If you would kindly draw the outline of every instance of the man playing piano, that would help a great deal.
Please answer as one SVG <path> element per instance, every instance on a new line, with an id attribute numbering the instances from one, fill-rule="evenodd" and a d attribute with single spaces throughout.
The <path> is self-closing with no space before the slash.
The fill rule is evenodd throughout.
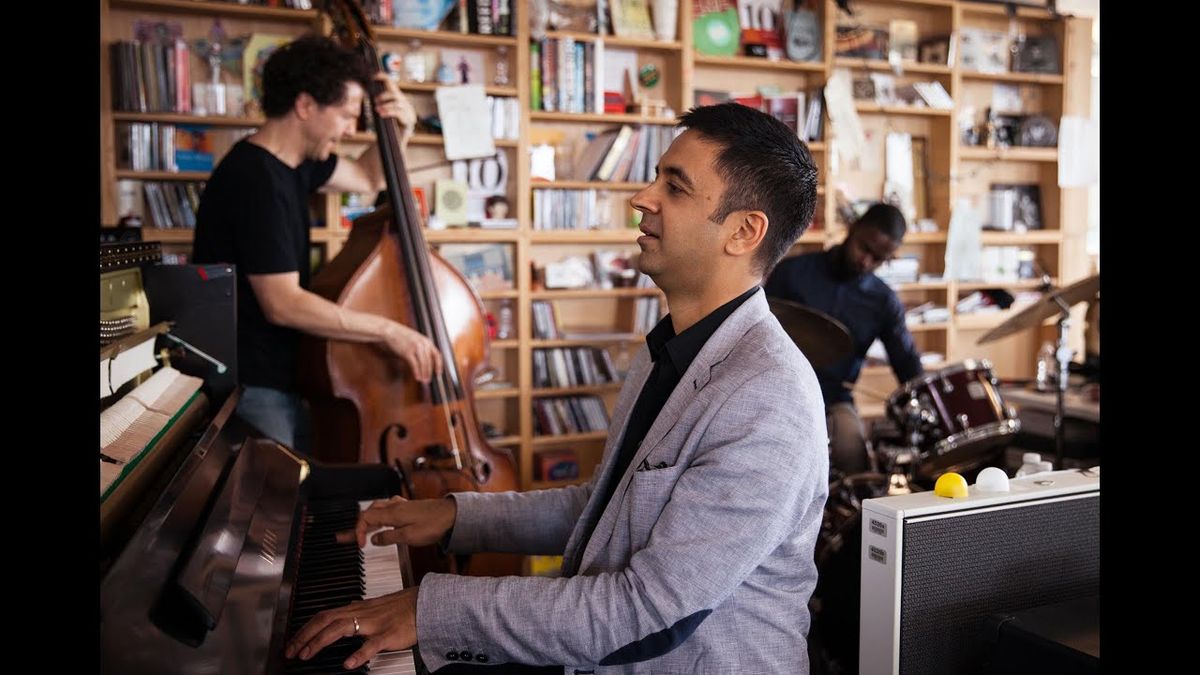
<path id="1" fill-rule="evenodd" d="M 694 109 L 680 119 L 685 130 L 661 157 L 656 180 L 630 200 L 642 214 L 639 267 L 664 291 L 672 312 L 653 329 L 633 362 L 618 400 L 601 466 L 585 485 L 520 493 L 455 493 L 444 499 L 377 502 L 361 514 L 356 530 L 357 543 L 435 544 L 457 554 L 487 551 L 564 555 L 561 578 L 426 576 L 418 587 L 320 613 L 292 637 L 284 655 L 306 659 L 340 638 L 358 634 L 367 640 L 343 665 L 355 668 L 380 650 L 407 648 L 419 640 L 422 658 L 431 671 L 456 672 L 503 663 L 506 671 L 617 673 L 807 672 L 808 601 L 817 580 L 813 554 L 827 494 L 828 456 L 823 404 L 814 371 L 770 312 L 759 283 L 809 224 L 815 209 L 816 170 L 809 151 L 782 122 L 746 106 L 728 104 Z"/>
<path id="2" fill-rule="evenodd" d="M 255 133 L 235 144 L 213 172 L 201 197 L 194 240 L 195 263 L 232 263 L 237 267 L 239 383 L 245 387 L 236 412 L 266 435 L 292 448 L 308 453 L 306 413 L 295 388 L 295 361 L 300 332 L 344 340 L 379 343 L 403 359 L 419 381 L 428 382 L 441 365 L 441 356 L 431 341 L 419 332 L 389 319 L 343 308 L 307 290 L 310 273 L 310 219 L 307 200 L 316 191 L 377 193 L 386 183 L 375 145 L 356 160 L 340 158 L 334 153 L 337 143 L 354 131 L 371 74 L 361 56 L 322 36 L 300 38 L 276 50 L 264 65 L 262 106 L 266 119 Z M 402 141 L 405 145 L 415 122 L 415 110 L 390 79 L 380 76 L 386 88 L 375 100 L 377 114 L 398 120 L 403 128 Z"/>

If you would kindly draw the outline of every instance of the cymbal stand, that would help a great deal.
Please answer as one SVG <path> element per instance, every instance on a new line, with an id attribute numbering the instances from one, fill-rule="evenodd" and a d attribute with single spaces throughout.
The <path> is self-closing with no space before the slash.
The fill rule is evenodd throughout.
<path id="1" fill-rule="evenodd" d="M 1063 469 L 1063 463 L 1065 442 L 1064 435 L 1064 416 L 1065 396 L 1069 381 L 1069 365 L 1072 355 L 1072 351 L 1067 345 L 1070 320 L 1070 306 L 1060 297 L 1055 296 L 1053 301 L 1060 307 L 1060 317 L 1057 322 L 1058 328 L 1056 359 L 1058 366 L 1056 393 L 1056 407 L 1053 425 L 1055 437 L 1055 469 Z"/>

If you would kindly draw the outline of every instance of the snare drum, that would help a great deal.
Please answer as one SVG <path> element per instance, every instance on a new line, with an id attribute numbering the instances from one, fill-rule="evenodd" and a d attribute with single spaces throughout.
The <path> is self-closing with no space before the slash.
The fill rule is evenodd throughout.
<path id="1" fill-rule="evenodd" d="M 999 450 L 1021 427 L 1014 413 L 1003 402 L 991 364 L 985 360 L 967 360 L 917 377 L 904 384 L 887 401 L 887 412 L 922 452 L 918 471 L 926 476 L 936 472 L 970 470 L 989 460 L 991 451 Z"/>

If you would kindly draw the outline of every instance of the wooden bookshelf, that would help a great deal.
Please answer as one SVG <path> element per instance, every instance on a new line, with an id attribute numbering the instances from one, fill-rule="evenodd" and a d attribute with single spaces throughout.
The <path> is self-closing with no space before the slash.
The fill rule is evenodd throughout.
<path id="1" fill-rule="evenodd" d="M 561 256 L 616 249 L 633 252 L 640 233 L 615 209 L 613 228 L 598 230 L 533 230 L 532 203 L 535 192 L 548 189 L 591 189 L 613 192 L 618 203 L 644 187 L 646 182 L 533 181 L 526 158 L 536 132 L 555 131 L 574 138 L 618 124 L 674 126 L 676 117 L 649 117 L 636 113 L 608 114 L 532 111 L 528 6 L 518 2 L 513 18 L 516 36 L 494 36 L 378 27 L 376 31 L 385 50 L 404 52 L 415 38 L 427 49 L 446 47 L 483 52 L 493 60 L 501 47 L 508 51 L 510 85 L 485 85 L 488 94 L 519 99 L 520 139 L 494 141 L 510 166 L 507 193 L 516 230 L 465 228 L 426 231 L 430 245 L 501 245 L 512 252 L 514 288 L 479 294 L 489 312 L 508 302 L 514 307 L 514 337 L 490 342 L 491 359 L 511 386 L 478 390 L 483 417 L 506 435 L 490 442 L 513 449 L 523 489 L 559 486 L 583 481 L 533 481 L 533 452 L 550 447 L 599 447 L 604 433 L 535 436 L 532 399 L 545 396 L 597 395 L 611 407 L 620 383 L 568 388 L 534 388 L 532 377 L 532 350 L 559 347 L 599 347 L 629 359 L 645 342 L 630 321 L 637 303 L 656 297 L 665 313 L 665 300 L 659 290 L 639 288 L 548 290 L 536 286 L 530 267 Z M 939 231 L 907 234 L 902 251 L 921 255 L 921 273 L 942 273 L 952 206 L 960 196 L 986 200 L 987 181 L 1040 184 L 1045 229 L 1026 233 L 984 232 L 983 245 L 1030 247 L 1049 274 L 1067 284 L 1086 275 L 1086 190 L 1057 188 L 1058 148 L 986 148 L 961 146 L 956 126 L 964 99 L 1002 83 L 1035 88 L 1049 115 L 1088 115 L 1090 19 L 1054 19 L 1043 9 L 1018 7 L 1017 19 L 1046 28 L 1059 37 L 1065 71 L 1060 75 L 1006 73 L 994 75 L 964 71 L 956 64 L 900 63 L 904 78 L 940 80 L 956 103 L 955 111 L 855 102 L 863 124 L 875 134 L 898 129 L 927 139 L 931 174 L 942 176 L 977 174 L 975 178 L 930 183 L 929 211 Z M 800 63 L 742 56 L 721 57 L 696 54 L 691 2 L 679 2 L 678 40 L 665 42 L 603 36 L 604 47 L 635 50 L 640 61 L 658 64 L 663 76 L 655 92 L 677 114 L 691 107 L 696 89 L 750 90 L 759 82 L 807 92 L 824 84 L 836 68 L 873 72 L 892 72 L 888 61 L 834 56 L 834 27 L 840 14 L 833 0 L 825 0 L 816 6 L 824 31 L 824 55 L 821 61 Z M 218 16 L 231 36 L 258 32 L 298 35 L 323 24 L 317 12 L 198 0 L 101 0 L 101 43 L 131 38 L 134 19 L 180 20 L 189 41 L 203 36 Z M 990 357 L 1002 377 L 1018 375 L 1033 363 L 1040 340 L 1031 334 L 997 352 L 973 344 L 981 327 L 1003 320 L 997 316 L 959 316 L 954 313 L 955 300 L 975 290 L 997 287 L 1013 292 L 1037 289 L 1040 280 L 999 283 L 946 281 L 898 285 L 904 296 L 945 302 L 952 312 L 949 322 L 912 326 L 919 348 L 943 352 L 950 363 L 970 357 Z M 261 118 L 113 111 L 107 48 L 101 50 L 101 223 L 115 224 L 117 180 L 205 181 L 205 172 L 136 172 L 116 169 L 115 126 L 124 123 L 199 124 L 234 131 L 261 125 Z M 820 166 L 818 200 L 821 228 L 807 230 L 792 252 L 820 250 L 842 242 L 846 230 L 837 222 L 832 186 L 846 182 L 860 198 L 881 193 L 882 177 L 845 166 L 834 174 L 830 120 L 824 120 L 825 138 L 806 143 Z M 872 17 L 915 17 L 922 36 L 1005 21 L 1005 6 L 959 0 L 861 0 L 854 5 Z M 418 133 L 410 139 L 408 151 L 415 184 L 429 186 L 426 197 L 433 204 L 432 181 L 450 175 L 439 134 Z M 349 236 L 340 223 L 338 195 L 326 200 L 323 215 L 328 227 L 314 228 L 311 239 L 332 256 Z M 570 339 L 534 340 L 531 302 L 551 302 Z M 184 248 L 192 241 L 192 230 L 145 228 L 143 237 Z M 401 84 L 402 89 L 429 112 L 437 84 Z M 366 130 L 345 139 L 351 150 L 374 141 L 374 134 Z M 585 42 L 601 40 L 600 36 L 552 31 L 549 36 Z M 208 71 L 197 57 L 193 62 L 193 82 Z"/>

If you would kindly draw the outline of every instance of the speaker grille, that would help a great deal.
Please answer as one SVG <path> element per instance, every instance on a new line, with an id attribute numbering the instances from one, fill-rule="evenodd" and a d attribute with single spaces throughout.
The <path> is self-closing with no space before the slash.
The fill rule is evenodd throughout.
<path id="1" fill-rule="evenodd" d="M 1099 494 L 1082 498 L 1025 505 L 997 511 L 985 511 L 938 519 L 905 523 L 901 602 L 900 673 L 943 674 L 976 673 L 987 655 L 988 645 L 984 619 L 994 613 L 1020 610 L 1099 593 Z"/>

